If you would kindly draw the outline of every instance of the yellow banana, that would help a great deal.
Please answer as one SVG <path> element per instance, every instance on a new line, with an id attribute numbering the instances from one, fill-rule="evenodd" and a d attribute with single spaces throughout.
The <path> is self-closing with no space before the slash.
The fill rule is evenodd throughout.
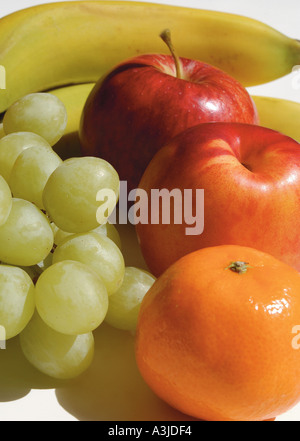
<path id="1" fill-rule="evenodd" d="M 300 103 L 284 99 L 261 96 L 252 96 L 257 108 L 260 122 L 260 125 L 280 132 L 295 139 L 298 142 L 300 142 Z"/>
<path id="2" fill-rule="evenodd" d="M 221 12 L 158 4 L 122 1 L 99 1 L 73 1 L 45 4 L 25 9 L 9 15 L 0 20 L 0 64 L 6 69 L 6 90 L 0 90 L 0 113 L 15 101 L 27 93 L 48 90 L 64 85 L 96 81 L 116 64 L 129 57 L 148 52 L 170 53 L 168 49 L 158 36 L 166 27 L 171 30 L 174 44 L 180 56 L 198 59 L 219 67 L 237 79 L 245 86 L 252 86 L 270 81 L 290 73 L 294 65 L 300 64 L 300 42 L 277 31 L 261 22 L 245 17 Z"/>
<path id="3" fill-rule="evenodd" d="M 81 152 L 79 137 L 79 125 L 82 111 L 87 98 L 95 83 L 88 83 L 64 87 L 49 91 L 51 93 L 59 98 L 64 104 L 67 110 L 68 120 L 65 132 L 63 136 L 53 148 L 59 155 L 62 159 L 66 159 L 70 157 L 80 156 Z"/>

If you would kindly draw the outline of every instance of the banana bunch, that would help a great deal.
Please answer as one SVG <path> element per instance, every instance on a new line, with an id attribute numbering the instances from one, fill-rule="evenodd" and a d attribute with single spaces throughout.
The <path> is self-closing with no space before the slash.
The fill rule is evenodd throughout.
<path id="1" fill-rule="evenodd" d="M 167 53 L 168 49 L 159 37 L 163 29 L 167 28 L 171 29 L 174 43 L 180 56 L 197 59 L 219 67 L 241 82 L 245 86 L 252 86 L 265 83 L 290 73 L 294 65 L 300 64 L 300 42 L 283 34 L 260 22 L 246 17 L 220 12 L 166 5 L 123 1 L 70 1 L 41 5 L 18 11 L 5 17 L 0 20 L 0 66 L 4 66 L 6 73 L 6 89 L 0 89 L 0 112 L 4 112 L 15 101 L 28 93 L 42 91 L 72 84 L 95 82 L 115 65 L 127 58 L 141 53 L 152 52 Z"/>

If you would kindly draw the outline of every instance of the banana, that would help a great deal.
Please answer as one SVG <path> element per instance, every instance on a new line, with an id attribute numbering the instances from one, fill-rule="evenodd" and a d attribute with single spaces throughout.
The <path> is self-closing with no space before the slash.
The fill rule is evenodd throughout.
<path id="1" fill-rule="evenodd" d="M 300 42 L 281 33 L 261 22 L 245 17 L 227 13 L 176 6 L 126 1 L 99 1 L 69 1 L 39 5 L 10 14 L 0 20 L 0 65 L 5 67 L 6 75 L 6 89 L 0 90 L 0 112 L 4 111 L 15 101 L 28 93 L 48 90 L 65 85 L 81 83 L 95 82 L 117 64 L 125 59 L 139 54 L 152 52 L 169 53 L 168 49 L 159 37 L 163 29 L 167 28 L 171 30 L 174 44 L 180 56 L 190 58 L 198 59 L 216 66 L 233 76 L 245 86 L 252 86 L 270 81 L 290 73 L 294 65 L 300 64 Z"/>
<path id="2" fill-rule="evenodd" d="M 256 105 L 259 117 L 260 125 L 280 132 L 294 139 L 298 142 L 300 142 L 300 103 L 284 99 L 261 96 L 252 96 L 253 99 Z"/>
<path id="3" fill-rule="evenodd" d="M 58 97 L 65 105 L 67 112 L 68 119 L 66 128 L 63 137 L 52 147 L 60 157 L 64 159 L 81 155 L 81 147 L 79 139 L 79 128 L 80 120 L 84 105 L 89 94 L 94 86 L 95 83 L 88 83 L 86 84 L 81 84 L 63 87 L 48 91 L 52 94 Z"/>

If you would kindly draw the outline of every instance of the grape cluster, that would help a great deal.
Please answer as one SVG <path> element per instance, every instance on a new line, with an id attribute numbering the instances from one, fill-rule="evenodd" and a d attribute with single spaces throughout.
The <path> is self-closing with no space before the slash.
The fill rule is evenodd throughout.
<path id="1" fill-rule="evenodd" d="M 134 333 L 141 301 L 156 279 L 147 272 L 138 268 L 125 266 L 118 229 L 107 222 L 99 225 L 96 214 L 99 204 L 96 197 L 98 191 L 103 188 L 113 191 L 118 201 L 119 178 L 115 169 L 104 160 L 94 157 L 80 157 L 62 160 L 52 147 L 62 137 L 66 127 L 67 115 L 64 105 L 56 96 L 46 93 L 29 94 L 11 106 L 4 115 L 3 124 L 4 135 L 0 141 L 0 324 L 5 330 L 7 339 L 19 336 L 24 356 L 38 369 L 49 376 L 62 379 L 73 378 L 87 369 L 93 359 L 94 347 L 93 331 L 105 321 L 112 326 Z M 116 206 L 108 207 L 108 216 Z"/>

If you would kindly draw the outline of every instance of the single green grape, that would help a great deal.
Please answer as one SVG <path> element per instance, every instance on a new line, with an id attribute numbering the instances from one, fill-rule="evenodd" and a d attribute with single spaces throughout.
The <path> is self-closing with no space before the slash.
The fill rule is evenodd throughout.
<path id="1" fill-rule="evenodd" d="M 109 306 L 107 314 L 105 318 L 105 322 L 118 329 L 130 331 L 134 333 L 136 329 L 140 307 L 142 300 L 155 281 L 157 279 L 148 272 L 135 267 L 126 267 L 123 282 L 119 290 L 109 297 Z"/>
<path id="2" fill-rule="evenodd" d="M 7 220 L 0 228 L 0 261 L 9 264 L 19 266 L 31 266 L 37 264 L 46 258 L 52 249 L 54 238 L 50 223 L 45 215 L 33 204 L 27 201 L 13 197 L 11 210 Z"/>
<path id="3" fill-rule="evenodd" d="M 97 217 L 99 208 L 104 202 L 97 201 L 97 195 L 100 190 L 108 190 L 114 195 L 106 204 L 108 215 L 114 210 L 119 193 L 119 176 L 113 167 L 107 162 L 99 158 L 91 157 L 81 157 L 68 159 L 52 173 L 46 184 L 43 195 L 43 199 L 44 207 L 54 223 L 63 231 L 71 233 L 79 233 L 91 231 L 99 226 Z"/>
<path id="4" fill-rule="evenodd" d="M 23 269 L 16 267 L 4 265 L 0 264 L 0 326 L 4 328 L 6 339 L 9 339 L 19 334 L 25 327 L 30 320 L 35 310 L 34 289 L 34 285 L 30 277 Z"/>
<path id="5" fill-rule="evenodd" d="M 94 355 L 94 338 L 92 332 L 76 336 L 72 336 L 59 333 L 48 326 L 41 318 L 36 311 L 29 323 L 19 336 L 21 348 L 26 358 L 36 369 L 49 376 L 58 379 L 69 379 L 74 378 L 86 371 L 92 362 Z"/>
<path id="6" fill-rule="evenodd" d="M 14 197 L 21 198 L 33 203 L 41 209 L 44 209 L 43 202 L 43 191 L 47 181 L 54 170 L 64 162 L 61 159 L 52 149 L 39 145 L 41 146 L 32 147 L 21 152 L 16 160 L 11 172 L 10 177 L 8 182 Z"/>
<path id="7" fill-rule="evenodd" d="M 4 224 L 7 220 L 11 210 L 12 204 L 12 196 L 11 191 L 7 183 L 4 178 L 0 175 L 0 226 Z"/>
<path id="8" fill-rule="evenodd" d="M 38 135 L 34 133 L 26 132 L 17 132 L 4 136 L 0 141 L 0 176 L 1 174 L 8 183 L 10 174 L 14 164 L 16 160 L 20 153 L 26 149 L 33 147 L 45 147 L 51 149 L 50 144 L 44 139 Z"/>
<path id="9" fill-rule="evenodd" d="M 97 273 L 104 283 L 109 296 L 119 288 L 123 280 L 125 269 L 125 265 L 123 256 L 119 248 L 114 242 L 104 235 L 98 234 L 94 232 L 71 235 L 64 240 L 58 245 L 53 254 L 53 263 L 61 262 L 67 260 L 71 260 L 80 262 L 86 265 Z"/>
<path id="10" fill-rule="evenodd" d="M 91 269 L 80 262 L 72 261 L 69 260 L 56 263 L 46 269 L 40 276 L 36 284 L 36 307 L 41 317 L 48 326 L 59 332 L 69 335 L 76 335 L 90 332 L 97 328 L 103 321 L 107 312 L 108 306 L 108 295 L 104 284 L 98 275 Z"/>
<path id="11" fill-rule="evenodd" d="M 26 131 L 36 133 L 45 139 L 52 147 L 61 138 L 65 131 L 67 123 L 67 112 L 63 102 L 55 96 L 49 93 L 32 93 L 23 97 L 10 106 L 6 112 L 3 119 L 3 127 L 6 134 L 17 132 Z"/>

